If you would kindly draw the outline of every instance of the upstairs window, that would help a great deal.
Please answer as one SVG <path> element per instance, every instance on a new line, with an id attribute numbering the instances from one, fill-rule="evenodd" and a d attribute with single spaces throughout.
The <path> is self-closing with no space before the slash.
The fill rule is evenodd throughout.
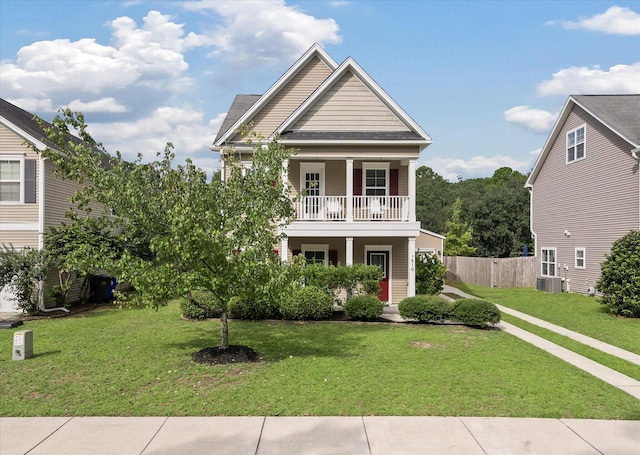
<path id="1" fill-rule="evenodd" d="M 363 185 L 363 194 L 366 196 L 385 196 L 389 195 L 389 163 L 363 163 L 363 170 L 364 174 Z"/>
<path id="2" fill-rule="evenodd" d="M 569 163 L 579 160 L 584 159 L 585 155 L 585 127 L 584 125 L 577 128 L 567 132 L 566 141 L 566 147 L 567 153 L 566 158 L 566 162 Z"/>
<path id="3" fill-rule="evenodd" d="M 18 203 L 22 202 L 22 193 L 21 189 L 22 185 L 22 171 L 21 160 L 5 159 L 0 159 L 0 202 L 13 203 Z"/>

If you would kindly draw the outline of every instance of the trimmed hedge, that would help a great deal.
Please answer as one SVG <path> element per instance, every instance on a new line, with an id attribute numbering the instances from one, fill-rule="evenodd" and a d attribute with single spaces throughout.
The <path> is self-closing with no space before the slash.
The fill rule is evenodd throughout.
<path id="1" fill-rule="evenodd" d="M 454 320 L 468 326 L 475 327 L 484 327 L 488 324 L 497 324 L 501 318 L 500 310 L 492 303 L 484 300 L 474 299 L 461 299 L 454 302 L 452 315 Z"/>
<path id="2" fill-rule="evenodd" d="M 275 319 L 280 317 L 279 309 L 276 303 L 260 302 L 244 298 L 232 297 L 228 303 L 228 309 L 229 317 L 236 319 L 258 320 L 271 319 Z"/>
<path id="3" fill-rule="evenodd" d="M 332 316 L 333 308 L 333 297 L 316 286 L 308 286 L 298 288 L 282 301 L 280 308 L 280 312 L 283 318 L 291 320 L 316 320 L 327 319 Z"/>
<path id="4" fill-rule="evenodd" d="M 446 300 L 441 297 L 433 295 L 417 295 L 417 296 L 405 298 L 398 305 L 399 312 L 402 317 L 409 319 L 414 319 L 423 322 L 441 322 L 450 319 L 452 307 Z"/>
<path id="5" fill-rule="evenodd" d="M 190 296 L 180 298 L 179 303 L 182 315 L 189 319 L 195 319 L 199 320 L 219 317 L 222 311 L 220 307 L 219 303 L 209 291 L 195 290 L 190 292 Z"/>
<path id="6" fill-rule="evenodd" d="M 366 320 L 376 319 L 382 314 L 385 304 L 379 300 L 379 298 L 375 295 L 360 295 L 351 298 L 346 301 L 344 305 L 344 311 L 347 317 L 351 319 Z"/>

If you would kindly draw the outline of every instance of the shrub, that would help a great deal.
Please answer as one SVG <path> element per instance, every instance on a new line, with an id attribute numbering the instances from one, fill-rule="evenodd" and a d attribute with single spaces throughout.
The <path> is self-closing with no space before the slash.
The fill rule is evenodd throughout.
<path id="1" fill-rule="evenodd" d="M 219 317 L 222 311 L 219 303 L 211 292 L 199 290 L 195 290 L 190 292 L 190 296 L 182 297 L 179 302 L 182 315 L 187 318 L 200 320 Z"/>
<path id="2" fill-rule="evenodd" d="M 298 288 L 282 301 L 280 308 L 280 312 L 285 319 L 296 320 L 314 320 L 327 319 L 332 315 L 333 307 L 333 297 L 315 286 L 307 286 Z"/>
<path id="3" fill-rule="evenodd" d="M 488 324 L 497 324 L 501 318 L 500 312 L 496 306 L 492 303 L 484 300 L 474 299 L 460 299 L 455 302 L 453 306 L 452 317 L 454 321 L 458 322 L 471 327 L 484 327 Z"/>
<path id="4" fill-rule="evenodd" d="M 435 254 L 425 253 L 416 253 L 415 261 L 416 265 L 416 291 L 418 294 L 437 295 L 443 290 L 446 272 L 446 268 L 437 257 Z"/>
<path id="5" fill-rule="evenodd" d="M 345 302 L 344 307 L 345 314 L 352 319 L 368 320 L 378 318 L 383 312 L 385 304 L 379 300 L 379 298 L 375 295 L 360 295 L 349 299 Z"/>
<path id="6" fill-rule="evenodd" d="M 240 319 L 258 320 L 278 318 L 280 317 L 278 302 L 272 302 L 260 301 L 237 297 L 232 297 L 228 303 L 228 313 L 231 318 Z"/>
<path id="7" fill-rule="evenodd" d="M 611 249 L 611 253 L 606 255 L 606 259 L 601 265 L 601 275 L 596 284 L 597 289 L 604 294 L 601 301 L 608 312 L 627 317 L 640 317 L 640 231 L 634 230 L 615 241 Z"/>
<path id="8" fill-rule="evenodd" d="M 345 303 L 338 297 L 343 289 L 347 295 L 368 294 L 377 294 L 380 289 L 379 283 L 382 278 L 382 273 L 380 267 L 376 266 L 360 264 L 355 264 L 348 266 L 334 265 L 326 266 L 322 264 L 306 264 L 303 269 L 303 275 L 304 281 L 307 286 L 315 286 L 332 295 L 336 304 L 341 304 Z"/>
<path id="9" fill-rule="evenodd" d="M 435 322 L 447 320 L 450 316 L 452 308 L 451 304 L 441 297 L 433 295 L 419 295 L 403 299 L 398 306 L 400 315 L 405 318 L 410 319 L 414 319 L 423 322 L 431 321 Z"/>
<path id="10" fill-rule="evenodd" d="M 17 250 L 11 245 L 7 246 L 3 244 L 0 247 L 0 289 L 4 288 L 5 286 L 15 294 L 16 306 L 19 309 L 30 314 L 37 314 L 39 311 L 39 300 L 38 289 L 39 283 L 45 279 L 47 271 L 49 259 L 44 251 L 27 248 L 23 250 Z"/>

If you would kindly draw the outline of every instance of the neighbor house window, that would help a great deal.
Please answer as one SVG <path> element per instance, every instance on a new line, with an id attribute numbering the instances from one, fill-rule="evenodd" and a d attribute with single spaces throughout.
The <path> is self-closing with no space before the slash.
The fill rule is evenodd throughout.
<path id="1" fill-rule="evenodd" d="M 577 247 L 579 248 L 575 248 L 575 268 L 578 269 L 585 269 L 586 267 L 586 249 L 583 247 Z"/>
<path id="2" fill-rule="evenodd" d="M 23 165 L 22 167 L 23 160 L 19 159 L 8 159 L 2 158 L 0 161 L 0 202 L 7 203 L 18 203 L 23 202 L 22 197 Z"/>
<path id="3" fill-rule="evenodd" d="M 566 138 L 566 144 L 567 152 L 566 159 L 567 163 L 570 163 L 579 160 L 583 159 L 585 156 L 585 125 L 579 127 L 568 132 Z"/>
<path id="4" fill-rule="evenodd" d="M 329 252 L 328 245 L 310 245 L 302 244 L 302 253 L 306 260 L 308 264 L 312 264 L 319 263 L 327 266 L 329 262 Z"/>
<path id="5" fill-rule="evenodd" d="M 542 276 L 556 276 L 556 248 L 542 248 L 541 253 L 541 272 Z"/>

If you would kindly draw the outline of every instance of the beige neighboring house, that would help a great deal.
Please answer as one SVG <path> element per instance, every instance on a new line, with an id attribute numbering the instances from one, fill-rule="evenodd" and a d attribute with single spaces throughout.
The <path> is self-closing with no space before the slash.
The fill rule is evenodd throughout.
<path id="1" fill-rule="evenodd" d="M 211 147 L 217 151 L 232 146 L 245 157 L 252 152 L 237 132 L 242 125 L 252 124 L 253 130 L 268 138 L 279 134 L 284 145 L 298 149 L 298 153 L 283 164 L 283 179 L 289 182 L 295 195 L 304 194 L 295 207 L 297 217 L 284 230 L 286 237 L 277 250 L 284 261 L 301 253 L 310 261 L 348 265 L 359 263 L 379 265 L 383 270 L 380 299 L 396 305 L 406 297 L 415 295 L 415 253 L 421 230 L 415 214 L 416 162 L 422 152 L 432 141 L 425 131 L 350 57 L 338 65 L 321 46 L 315 44 L 262 95 L 237 95 Z"/>
<path id="2" fill-rule="evenodd" d="M 526 183 L 531 192 L 531 230 L 535 240 L 535 250 L 540 262 L 540 278 L 561 277 L 566 291 L 590 294 L 601 272 L 600 265 L 615 240 L 632 230 L 640 230 L 640 95 L 575 95 L 569 97 Z"/>
<path id="3" fill-rule="evenodd" d="M 443 258 L 444 244 L 445 236 L 436 233 L 425 229 L 420 229 L 420 234 L 418 238 L 416 238 L 416 250 L 417 252 L 434 254 L 442 263 Z"/>
<path id="4" fill-rule="evenodd" d="M 0 244 L 12 244 L 16 249 L 31 248 L 43 249 L 43 234 L 48 226 L 56 225 L 65 220 L 65 212 L 69 205 L 68 200 L 78 186 L 75 182 L 63 181 L 52 174 L 52 164 L 24 144 L 25 139 L 34 144 L 39 150 L 43 150 L 49 145 L 42 141 L 44 133 L 33 119 L 34 115 L 0 98 Z M 17 312 L 12 297 L 7 289 L 1 289 L 0 294 L 0 312 Z M 53 302 L 42 292 L 40 298 L 41 309 L 52 308 Z M 56 283 L 57 273 L 53 271 L 48 279 L 48 286 Z M 70 295 L 72 301 L 75 295 Z"/>

